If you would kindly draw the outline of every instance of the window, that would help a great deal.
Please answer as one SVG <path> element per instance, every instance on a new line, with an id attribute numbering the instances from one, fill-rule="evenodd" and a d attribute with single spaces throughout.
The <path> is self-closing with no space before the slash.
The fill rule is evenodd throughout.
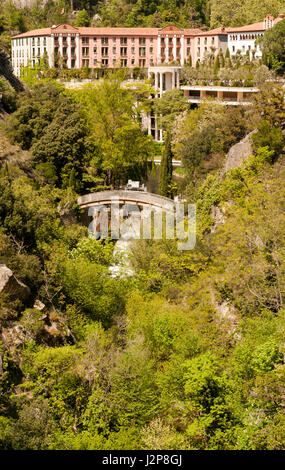
<path id="1" fill-rule="evenodd" d="M 108 66 L 109 61 L 107 60 L 109 59 L 102 59 L 102 66 L 106 66 L 104 67 Z"/>
<path id="2" fill-rule="evenodd" d="M 150 47 L 150 54 L 154 53 L 153 52 L 153 47 Z"/>
<path id="3" fill-rule="evenodd" d="M 113 47 L 113 54 L 116 54 L 116 47 Z"/>
<path id="4" fill-rule="evenodd" d="M 116 41 L 116 37 L 113 37 L 112 39 L 114 44 Z"/>
<path id="5" fill-rule="evenodd" d="M 181 42 L 180 38 L 176 38 L 178 39 L 175 41 L 177 41 L 177 45 L 180 45 Z"/>
<path id="6" fill-rule="evenodd" d="M 204 38 L 204 44 L 207 44 L 207 38 Z"/>
<path id="7" fill-rule="evenodd" d="M 89 38 L 87 37 L 82 37 L 82 44 L 89 44 Z"/>
<path id="8" fill-rule="evenodd" d="M 191 48 L 189 47 L 187 47 L 187 55 L 189 56 L 191 53 Z"/>
<path id="9" fill-rule="evenodd" d="M 135 63 L 135 59 L 133 57 L 131 60 L 131 64 L 134 65 Z"/>
<path id="10" fill-rule="evenodd" d="M 44 38 L 43 41 L 43 45 L 46 46 L 46 38 Z"/>
<path id="11" fill-rule="evenodd" d="M 235 52 L 235 46 L 232 46 L 232 51 Z"/>
<path id="12" fill-rule="evenodd" d="M 188 45 L 191 44 L 191 39 L 189 38 L 187 38 L 187 43 Z"/>
<path id="13" fill-rule="evenodd" d="M 197 51 L 197 55 L 200 56 L 200 47 L 198 47 Z"/>
<path id="14" fill-rule="evenodd" d="M 121 67 L 126 67 L 127 65 L 127 59 L 121 59 Z"/>
<path id="15" fill-rule="evenodd" d="M 135 47 L 131 47 L 131 53 L 134 54 L 135 52 Z"/>
<path id="16" fill-rule="evenodd" d="M 123 56 L 127 56 L 127 47 L 121 47 L 120 50 L 120 55 Z"/>
<path id="17" fill-rule="evenodd" d="M 63 54 L 64 56 L 67 55 L 67 47 L 63 47 Z"/>
<path id="18" fill-rule="evenodd" d="M 134 43 L 135 42 L 135 38 L 134 37 L 131 39 L 132 43 Z"/>
<path id="19" fill-rule="evenodd" d="M 107 56 L 108 54 L 108 47 L 102 47 L 101 50 L 101 55 L 103 56 Z"/>
<path id="20" fill-rule="evenodd" d="M 93 53 L 96 54 L 97 54 L 97 47 L 94 47 L 93 49 Z"/>
<path id="21" fill-rule="evenodd" d="M 74 68 L 75 66 L 75 59 L 72 59 L 71 62 L 71 68 Z"/>
<path id="22" fill-rule="evenodd" d="M 150 38 L 150 42 L 153 43 L 153 38 Z"/>
<path id="23" fill-rule="evenodd" d="M 104 44 L 108 44 L 108 37 L 102 37 L 101 39 L 101 43 Z"/>
<path id="24" fill-rule="evenodd" d="M 89 59 L 86 59 L 82 60 L 82 66 L 85 67 L 89 67 Z"/>
<path id="25" fill-rule="evenodd" d="M 38 48 L 37 56 L 40 56 L 40 48 Z"/>
<path id="26" fill-rule="evenodd" d="M 139 59 L 139 67 L 145 67 L 146 63 L 146 59 Z"/>
<path id="27" fill-rule="evenodd" d="M 71 56 L 74 56 L 75 54 L 75 47 L 72 47 L 71 50 Z"/>
<path id="28" fill-rule="evenodd" d="M 35 57 L 35 48 L 33 48 L 32 51 L 32 56 Z M 17 50 L 17 52 L 18 52 L 18 51 Z M 18 55 L 18 54 L 17 53 L 17 55 Z"/>
<path id="29" fill-rule="evenodd" d="M 146 43 L 146 38 L 139 38 L 139 44 L 141 44 L 141 45 Z"/>
<path id="30" fill-rule="evenodd" d="M 67 41 L 67 37 L 65 36 L 63 36 L 63 43 L 66 43 Z"/>
<path id="31" fill-rule="evenodd" d="M 32 38 L 32 44 L 34 47 L 35 43 L 35 38 Z M 19 44 L 17 42 L 15 43 Z M 15 40 L 17 41 L 19 40 Z"/>
<path id="32" fill-rule="evenodd" d="M 214 36 L 213 38 L 212 36 L 212 44 L 214 44 L 215 40 Z"/>
<path id="33" fill-rule="evenodd" d="M 97 37 L 93 37 L 93 41 L 96 42 L 97 42 Z"/>
<path id="34" fill-rule="evenodd" d="M 75 42 L 75 38 L 73 35 L 71 38 L 71 43 L 73 44 Z"/>
<path id="35" fill-rule="evenodd" d="M 123 44 L 127 44 L 127 38 L 125 37 L 121 37 L 120 40 L 120 44 L 123 45 Z"/>
<path id="36" fill-rule="evenodd" d="M 89 56 L 89 47 L 83 47 L 82 50 L 82 56 L 84 57 Z"/>
<path id="37" fill-rule="evenodd" d="M 141 56 L 145 56 L 146 54 L 146 48 L 144 47 L 140 47 L 139 50 L 139 55 Z"/>
<path id="38" fill-rule="evenodd" d="M 152 57 L 150 60 L 150 65 L 153 65 L 154 63 Z"/>
<path id="39" fill-rule="evenodd" d="M 198 38 L 198 45 L 200 45 L 200 38 Z"/>
<path id="40" fill-rule="evenodd" d="M 38 38 L 37 41 L 37 45 L 40 45 L 40 38 Z"/>
<path id="41" fill-rule="evenodd" d="M 94 65 L 97 65 L 97 59 L 94 59 L 93 62 Z"/>
<path id="42" fill-rule="evenodd" d="M 169 44 L 172 44 L 173 43 L 173 39 L 171 38 L 169 38 Z"/>

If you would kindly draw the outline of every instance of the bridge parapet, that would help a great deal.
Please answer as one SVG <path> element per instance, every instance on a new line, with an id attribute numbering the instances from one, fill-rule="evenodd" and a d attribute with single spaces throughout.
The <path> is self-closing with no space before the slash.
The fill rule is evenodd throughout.
<path id="1" fill-rule="evenodd" d="M 105 191 L 94 193 L 87 194 L 79 197 L 77 201 L 79 206 L 82 208 L 87 208 L 96 205 L 109 205 L 113 203 L 126 204 L 135 204 L 142 207 L 147 206 L 151 206 L 159 208 L 165 211 L 174 211 L 174 202 L 172 199 L 152 193 L 140 191 L 120 190 L 115 190 L 113 191 Z"/>

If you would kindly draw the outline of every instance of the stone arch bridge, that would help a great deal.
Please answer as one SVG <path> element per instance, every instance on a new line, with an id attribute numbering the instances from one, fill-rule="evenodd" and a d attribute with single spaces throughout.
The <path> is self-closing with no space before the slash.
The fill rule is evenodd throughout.
<path id="1" fill-rule="evenodd" d="M 77 201 L 78 205 L 83 209 L 87 209 L 94 206 L 110 205 L 115 202 L 121 205 L 136 205 L 141 209 L 145 207 L 150 207 L 159 209 L 165 212 L 173 212 L 175 204 L 172 199 L 148 192 L 129 190 L 114 190 L 112 191 L 105 191 L 87 194 L 79 197 Z"/>

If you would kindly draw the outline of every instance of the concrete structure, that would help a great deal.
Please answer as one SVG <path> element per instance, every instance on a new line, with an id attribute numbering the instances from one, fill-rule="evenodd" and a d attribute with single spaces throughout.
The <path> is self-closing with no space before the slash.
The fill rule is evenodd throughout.
<path id="1" fill-rule="evenodd" d="M 164 92 L 170 90 L 177 88 L 180 88 L 180 79 L 182 67 L 180 66 L 171 66 L 161 65 L 159 66 L 149 67 L 148 72 L 148 77 L 153 79 L 154 87 L 156 92 L 155 97 L 161 97 Z M 153 136 L 154 139 L 159 142 L 162 142 L 163 139 L 162 134 L 162 130 L 158 126 L 157 117 L 152 110 L 148 116 L 147 124 L 148 134 Z"/>
<path id="2" fill-rule="evenodd" d="M 284 14 L 275 19 L 270 14 L 261 22 L 246 26 L 231 28 L 217 28 L 210 31 L 203 31 L 197 28 L 182 29 L 170 24 L 163 28 L 132 28 L 90 27 L 76 27 L 65 24 L 34 30 L 17 35 L 12 38 L 12 61 L 14 72 L 18 77 L 21 72 L 21 67 L 29 65 L 34 66 L 39 63 L 41 58 L 45 57 L 51 68 L 57 63 L 70 69 L 88 66 L 89 68 L 108 67 L 148 68 L 163 65 L 183 65 L 191 60 L 194 67 L 197 61 L 202 62 L 207 55 L 216 54 L 229 48 L 231 55 L 242 54 L 255 54 L 258 58 L 261 54 L 260 47 L 255 45 L 256 39 L 264 34 L 264 31 L 270 28 L 283 19 Z"/>
<path id="3" fill-rule="evenodd" d="M 251 96 L 259 91 L 259 88 L 249 87 L 234 87 L 212 86 L 194 86 L 188 85 L 186 86 L 181 86 L 181 88 L 190 103 L 198 104 L 202 102 L 207 99 L 213 99 L 220 104 L 237 106 L 238 105 L 251 105 Z"/>
<path id="4" fill-rule="evenodd" d="M 167 212 L 172 212 L 174 209 L 174 201 L 166 197 L 160 196 L 159 195 L 142 191 L 116 190 L 112 191 L 105 191 L 94 193 L 87 194 L 79 197 L 77 202 L 80 207 L 84 209 L 93 206 L 109 205 L 117 201 L 121 205 L 130 204 L 134 204 L 142 208 L 142 207 L 149 206 L 160 209 Z"/>

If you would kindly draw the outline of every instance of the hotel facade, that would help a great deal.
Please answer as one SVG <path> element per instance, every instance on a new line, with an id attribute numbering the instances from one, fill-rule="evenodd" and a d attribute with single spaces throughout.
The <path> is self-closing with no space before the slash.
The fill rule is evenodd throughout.
<path id="1" fill-rule="evenodd" d="M 94 27 L 76 27 L 65 24 L 34 30 L 14 36 L 12 40 L 12 64 L 15 75 L 20 77 L 22 67 L 39 65 L 41 59 L 45 57 L 49 67 L 54 67 L 60 60 L 60 65 L 70 69 L 85 67 L 94 68 L 106 67 L 111 68 L 127 67 L 132 68 L 138 67 L 143 68 L 172 65 L 182 66 L 187 62 L 195 66 L 197 62 L 202 62 L 208 54 L 218 54 L 221 50 L 225 53 L 228 47 L 231 56 L 238 54 L 261 57 L 261 50 L 256 44 L 256 39 L 263 35 L 265 31 L 284 19 L 285 15 L 281 15 L 274 19 L 270 14 L 261 22 L 250 25 L 232 28 L 219 28 L 209 31 L 203 31 L 199 29 L 181 29 L 173 25 L 162 28 L 126 28 Z"/>

